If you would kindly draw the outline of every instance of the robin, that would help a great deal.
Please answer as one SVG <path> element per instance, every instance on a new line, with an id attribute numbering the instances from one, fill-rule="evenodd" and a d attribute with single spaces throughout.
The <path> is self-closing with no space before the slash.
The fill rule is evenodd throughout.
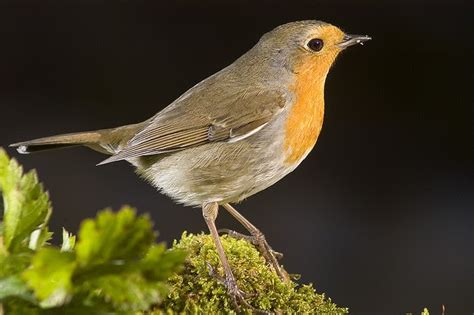
<path id="1" fill-rule="evenodd" d="M 135 166 L 138 174 L 174 200 L 187 206 L 201 207 L 203 216 L 212 236 L 225 273 L 225 285 L 230 296 L 237 302 L 245 303 L 244 294 L 239 289 L 221 243 L 215 223 L 219 206 L 223 207 L 249 231 L 250 237 L 282 280 L 288 277 L 277 261 L 276 256 L 260 231 L 231 205 L 267 188 L 294 170 L 304 159 L 315 145 L 323 124 L 325 79 L 331 66 L 340 52 L 350 46 L 370 40 L 369 36 L 347 35 L 336 26 L 320 21 L 309 20 L 284 24 L 263 35 L 256 45 L 230 65 L 194 86 L 157 114 L 144 122 L 109 129 L 60 135 L 12 144 L 22 154 L 50 149 L 81 145 L 112 156 L 97 165 L 125 160 Z"/>

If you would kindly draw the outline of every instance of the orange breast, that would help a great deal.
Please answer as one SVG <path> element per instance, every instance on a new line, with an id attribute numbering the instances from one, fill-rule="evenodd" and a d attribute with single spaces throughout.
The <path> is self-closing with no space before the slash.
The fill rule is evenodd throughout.
<path id="1" fill-rule="evenodd" d="M 307 152 L 313 148 L 316 142 L 322 127 L 324 112 L 324 83 L 327 71 L 322 73 L 316 69 L 307 68 L 297 74 L 295 84 L 291 87 L 295 96 L 295 102 L 291 108 L 288 117 L 285 128 L 285 139 L 284 144 L 286 155 L 285 162 L 290 165 L 300 162 Z"/>

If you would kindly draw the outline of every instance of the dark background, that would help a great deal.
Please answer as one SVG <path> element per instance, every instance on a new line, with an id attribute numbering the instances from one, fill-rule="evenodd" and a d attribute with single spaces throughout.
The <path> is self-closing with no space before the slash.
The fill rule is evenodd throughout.
<path id="1" fill-rule="evenodd" d="M 474 211 L 473 146 L 472 3 L 424 1 L 289 1 L 285 4 L 272 1 L 208 2 L 110 1 L 3 1 L 0 6 L 0 145 L 51 134 L 111 127 L 144 120 L 163 108 L 191 86 L 229 64 L 251 47 L 263 33 L 282 23 L 304 19 L 321 19 L 339 26 L 350 33 L 370 34 L 374 39 L 365 46 L 351 48 L 340 56 L 326 83 L 326 121 L 316 148 L 297 170 L 280 182 L 238 206 L 247 217 L 264 231 L 274 248 L 285 253 L 284 264 L 290 272 L 303 273 L 302 282 L 314 282 L 318 291 L 325 292 L 339 305 L 349 307 L 353 314 L 390 314 L 419 313 L 425 305 L 435 314 L 439 314 L 441 304 L 446 304 L 447 314 L 471 314 L 474 310 Z M 104 157 L 86 149 L 79 148 L 21 157 L 9 150 L 27 169 L 36 168 L 51 194 L 55 209 L 51 225 L 57 233 L 62 226 L 74 232 L 83 218 L 94 216 L 98 209 L 130 204 L 152 215 L 161 238 L 169 243 L 184 231 L 198 232 L 206 229 L 199 210 L 178 206 L 134 175 L 132 168 L 124 162 L 95 168 Z M 225 212 L 221 211 L 217 226 L 242 230 Z"/>

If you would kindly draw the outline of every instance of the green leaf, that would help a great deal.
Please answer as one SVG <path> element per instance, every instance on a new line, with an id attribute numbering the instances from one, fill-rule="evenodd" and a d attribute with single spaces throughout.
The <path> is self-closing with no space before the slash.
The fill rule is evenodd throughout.
<path id="1" fill-rule="evenodd" d="M 4 212 L 3 221 L 3 240 L 6 250 L 12 253 L 19 250 L 22 245 L 26 246 L 26 240 L 34 230 L 41 226 L 45 226 L 51 210 L 50 202 L 47 193 L 45 193 L 42 186 L 38 181 L 35 171 L 31 171 L 24 175 L 22 169 L 15 160 L 10 160 L 3 149 L 0 149 L 0 189 L 3 193 Z"/>
<path id="2" fill-rule="evenodd" d="M 186 252 L 178 249 L 166 250 L 165 244 L 158 244 L 152 246 L 148 252 L 145 258 L 141 263 L 141 268 L 147 275 L 151 279 L 158 281 L 163 281 L 173 274 L 179 271 L 181 268 L 187 255 Z"/>
<path id="3" fill-rule="evenodd" d="M 86 282 L 81 287 L 81 291 L 89 292 L 89 296 L 85 303 L 99 304 L 104 302 L 110 304 L 114 310 L 122 312 L 141 311 L 149 309 L 151 305 L 159 303 L 167 292 L 167 288 L 163 282 L 151 282 L 144 278 L 139 272 L 120 275 L 108 275 L 101 277 L 93 278 Z"/>
<path id="4" fill-rule="evenodd" d="M 141 216 L 136 218 L 135 211 L 125 206 L 122 210 L 115 214 L 111 211 L 107 210 L 100 212 L 95 220 L 89 219 L 83 222 L 78 234 L 79 238 L 76 247 L 77 260 L 81 267 L 106 263 L 111 261 L 136 260 L 144 256 L 156 236 L 151 229 L 152 224 L 147 216 Z"/>
<path id="5" fill-rule="evenodd" d="M 0 278 L 2 278 L 22 272 L 27 268 L 30 263 L 32 255 L 32 251 L 26 249 L 23 251 L 15 254 L 9 255 L 4 255 L 0 254 Z"/>
<path id="6" fill-rule="evenodd" d="M 81 227 L 76 248 L 77 260 L 79 264 L 73 279 L 76 291 L 75 301 L 82 296 L 85 305 L 98 305 L 109 304 L 112 309 L 121 312 L 128 312 L 148 309 L 151 305 L 159 303 L 166 294 L 167 290 L 166 281 L 171 274 L 179 270 L 186 255 L 181 251 L 167 251 L 164 244 L 152 244 L 154 237 L 150 222 L 147 216 L 136 217 L 132 209 L 126 207 L 115 214 L 108 210 L 100 213 L 95 220 L 88 220 Z"/>
<path id="7" fill-rule="evenodd" d="M 13 275 L 2 279 L 0 279 L 0 302 L 7 298 L 14 297 L 20 298 L 24 300 L 28 301 L 35 304 L 35 299 L 31 290 L 27 286 L 25 282 L 17 275 Z"/>
<path id="8" fill-rule="evenodd" d="M 95 219 L 85 220 L 81 226 L 76 245 L 76 237 L 63 229 L 63 240 L 61 248 L 46 246 L 52 235 L 47 226 L 51 212 L 50 202 L 34 171 L 24 174 L 17 162 L 8 158 L 4 151 L 0 149 L 0 187 L 3 197 L 0 207 L 4 206 L 3 220 L 0 224 L 0 299 L 2 310 L 12 314 L 40 314 L 125 313 L 148 310 L 151 306 L 160 303 L 167 293 L 168 288 L 166 284 L 168 277 L 180 269 L 185 257 L 184 252 L 177 250 L 168 251 L 163 244 L 154 244 L 155 234 L 148 216 L 136 216 L 135 211 L 129 207 L 125 207 L 117 213 L 107 210 L 99 213 Z"/>
<path id="9" fill-rule="evenodd" d="M 41 248 L 32 259 L 32 266 L 22 274 L 23 278 L 27 283 L 29 287 L 33 289 L 36 296 L 41 302 L 41 306 L 46 307 L 51 307 L 61 305 L 65 303 L 70 299 L 70 295 L 72 291 L 72 276 L 76 267 L 76 263 L 73 254 L 68 252 L 61 252 L 55 248 Z"/>
<path id="10" fill-rule="evenodd" d="M 76 237 L 63 228 L 63 234 L 62 232 L 63 239 L 61 249 L 61 251 L 72 251 L 74 248 L 76 240 Z"/>
<path id="11" fill-rule="evenodd" d="M 11 297 L 2 302 L 3 310 L 3 314 L 24 315 L 44 315 L 47 313 L 38 308 L 37 304 L 31 303 L 23 299 L 15 297 Z M 48 315 L 53 315 L 49 313 L 48 313 Z"/>
<path id="12" fill-rule="evenodd" d="M 54 233 L 49 231 L 47 226 L 44 225 L 42 228 L 35 230 L 30 234 L 29 243 L 28 247 L 32 250 L 37 250 L 46 245 L 49 244 L 49 240 L 51 240 Z"/>

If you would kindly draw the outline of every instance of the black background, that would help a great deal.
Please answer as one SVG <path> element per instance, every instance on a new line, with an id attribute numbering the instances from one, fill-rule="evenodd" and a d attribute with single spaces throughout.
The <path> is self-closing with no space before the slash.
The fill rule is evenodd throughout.
<path id="1" fill-rule="evenodd" d="M 110 127 L 144 120 L 163 108 L 191 86 L 229 64 L 253 45 L 262 34 L 285 22 L 306 19 L 321 19 L 339 26 L 349 33 L 370 34 L 374 41 L 350 49 L 340 56 L 326 83 L 326 113 L 325 126 L 315 149 L 301 166 L 282 181 L 237 206 L 250 220 L 264 231 L 274 248 L 285 253 L 284 264 L 290 272 L 303 273 L 302 282 L 312 282 L 341 306 L 348 306 L 354 314 L 390 314 L 419 313 L 426 305 L 437 315 L 444 303 L 448 314 L 471 314 L 474 310 L 474 215 L 473 146 L 472 3 L 424 1 L 292 1 L 278 3 L 273 1 L 210 2 L 110 1 L 2 1 L 0 5 L 0 145 L 51 134 Z M 86 149 L 72 149 L 28 156 L 17 156 L 13 150 L 9 150 L 27 169 L 36 168 L 50 193 L 55 207 L 51 225 L 57 233 L 62 226 L 75 232 L 81 220 L 94 215 L 98 209 L 130 204 L 152 215 L 161 238 L 169 243 L 184 230 L 198 232 L 206 229 L 199 210 L 178 206 L 134 175 L 132 168 L 124 162 L 95 168 L 104 156 Z M 217 226 L 240 229 L 222 210 Z"/>

